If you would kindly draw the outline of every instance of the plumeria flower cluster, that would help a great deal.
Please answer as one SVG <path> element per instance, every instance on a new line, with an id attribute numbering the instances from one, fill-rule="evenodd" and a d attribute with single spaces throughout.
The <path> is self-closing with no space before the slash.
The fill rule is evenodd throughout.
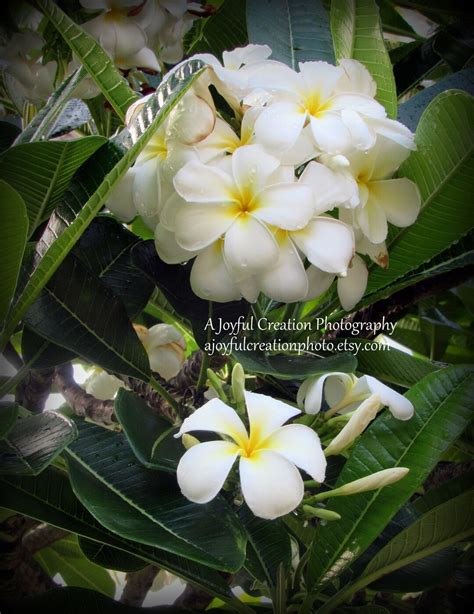
<path id="1" fill-rule="evenodd" d="M 157 71 L 161 71 L 163 63 L 173 64 L 179 62 L 183 55 L 183 37 L 191 27 L 194 19 L 189 10 L 188 0 L 145 0 L 145 2 L 137 0 L 80 0 L 81 5 L 92 12 L 103 11 L 83 24 L 83 28 L 97 40 L 119 68 L 128 69 L 136 67 Z"/>
<path id="2" fill-rule="evenodd" d="M 159 323 L 148 329 L 141 325 L 134 325 L 135 330 L 147 353 L 152 371 L 158 373 L 164 380 L 169 380 L 177 375 L 183 365 L 185 358 L 186 343 L 184 338 L 176 328 L 167 324 Z M 96 366 L 85 383 L 85 388 L 88 393 L 97 398 L 103 400 L 113 399 L 119 388 L 125 387 L 124 381 Z"/>
<path id="3" fill-rule="evenodd" d="M 301 411 L 293 406 L 263 394 L 245 391 L 241 381 L 242 395 L 236 395 L 233 375 L 232 392 L 233 399 L 242 396 L 246 410 L 246 417 L 218 398 L 213 398 L 185 419 L 176 437 L 181 437 L 187 450 L 181 458 L 177 470 L 177 480 L 184 496 L 194 502 L 204 504 L 215 498 L 227 481 L 231 489 L 234 479 L 228 481 L 228 477 L 233 474 L 237 460 L 241 494 L 246 504 L 256 516 L 271 520 L 291 512 L 303 503 L 302 511 L 322 518 L 337 519 L 323 514 L 324 510 L 306 505 L 333 496 L 341 496 L 383 487 L 404 477 L 409 470 L 405 468 L 386 469 L 334 490 L 311 495 L 305 499 L 305 486 L 300 470 L 317 484 L 324 482 L 328 456 L 339 453 L 349 446 L 360 435 L 382 406 L 388 403 L 390 407 L 404 407 L 403 419 L 409 418 L 408 401 L 376 380 L 369 385 L 354 377 L 340 378 L 340 373 L 328 374 L 316 380 L 312 378 L 303 384 L 299 400 L 309 399 L 309 409 L 316 410 L 321 403 L 324 383 L 330 384 L 325 398 L 338 399 L 333 408 L 352 406 L 357 398 L 359 405 L 341 431 L 324 450 L 316 431 L 302 423 L 287 423 L 301 415 Z M 220 434 L 220 439 L 202 442 L 188 433 L 210 432 Z M 344 387 L 345 395 L 342 400 L 338 385 Z M 247 419 L 248 429 L 242 418 Z"/>
<path id="4" fill-rule="evenodd" d="M 412 133 L 404 125 L 387 117 L 384 108 L 375 100 L 376 84 L 363 65 L 353 60 L 342 60 L 337 67 L 324 62 L 301 62 L 297 71 L 270 59 L 271 49 L 265 45 L 250 45 L 224 53 L 222 63 L 210 55 L 196 56 L 210 66 L 145 149 L 125 179 L 126 189 L 117 190 L 107 205 L 126 219 L 140 213 L 154 230 L 157 253 L 165 262 L 174 264 L 194 259 L 191 274 L 191 287 L 200 298 L 221 302 L 244 298 L 253 303 L 262 291 L 268 297 L 285 303 L 312 299 L 324 293 L 335 279 L 343 308 L 352 309 L 365 292 L 368 276 L 366 261 L 356 253 L 366 255 L 381 266 L 387 266 L 388 258 L 385 242 L 389 222 L 401 227 L 414 223 L 421 205 L 417 185 L 405 178 L 393 178 L 394 173 L 415 147 Z M 211 85 L 227 103 L 232 114 L 217 111 L 210 93 Z"/>

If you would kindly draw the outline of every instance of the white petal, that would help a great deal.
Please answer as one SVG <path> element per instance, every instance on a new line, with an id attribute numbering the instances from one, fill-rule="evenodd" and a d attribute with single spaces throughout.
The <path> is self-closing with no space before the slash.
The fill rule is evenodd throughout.
<path id="1" fill-rule="evenodd" d="M 333 372 L 324 374 L 318 377 L 312 378 L 305 381 L 298 391 L 297 400 L 299 406 L 304 408 L 306 413 L 312 415 L 319 413 L 321 409 L 323 396 L 323 391 L 325 391 L 325 396 L 330 398 L 330 402 L 327 398 L 329 406 L 335 405 L 346 396 L 347 392 L 352 386 L 353 381 L 352 376 L 341 372 Z"/>
<path id="2" fill-rule="evenodd" d="M 358 223 L 365 236 L 373 243 L 380 243 L 386 240 L 388 230 L 387 219 L 385 211 L 378 203 L 378 202 L 371 198 L 371 194 L 369 193 L 369 197 L 365 205 L 361 210 L 356 212 L 357 220 Z"/>
<path id="3" fill-rule="evenodd" d="M 338 92 L 351 92 L 364 94 L 373 98 L 376 94 L 376 83 L 365 66 L 356 60 L 348 59 L 340 59 L 339 64 L 344 71 L 344 75 L 339 81 L 337 85 Z"/>
<path id="4" fill-rule="evenodd" d="M 226 68 L 232 67 L 237 69 L 244 65 L 251 63 L 260 62 L 267 59 L 271 55 L 272 49 L 267 45 L 253 44 L 249 44 L 243 47 L 236 48 L 231 51 L 224 51 L 222 55 L 223 59 L 223 63 Z"/>
<path id="5" fill-rule="evenodd" d="M 265 448 L 278 453 L 307 473 L 311 478 L 320 483 L 325 480 L 326 461 L 318 435 L 310 428 L 306 426 L 298 424 L 290 424 L 282 427 L 276 431 L 269 437 L 265 443 Z"/>
<path id="6" fill-rule="evenodd" d="M 149 47 L 144 47 L 134 54 L 129 54 L 125 57 L 116 56 L 116 64 L 125 69 L 134 67 L 145 68 L 158 72 L 162 69 L 155 54 Z"/>
<path id="7" fill-rule="evenodd" d="M 291 241 L 287 238 L 279 243 L 280 251 L 278 259 L 274 267 L 262 274 L 260 282 L 262 292 L 274 300 L 286 303 L 294 302 L 305 299 L 308 288 L 308 282 L 305 270 L 301 259 Z"/>
<path id="8" fill-rule="evenodd" d="M 165 262 L 169 264 L 176 264 L 188 261 L 196 255 L 196 252 L 183 249 L 176 241 L 174 233 L 166 229 L 160 224 L 158 224 L 155 229 L 155 247 L 160 258 Z"/>
<path id="9" fill-rule="evenodd" d="M 245 501 L 255 516 L 271 520 L 284 515 L 294 510 L 300 503 L 304 494 L 304 486 L 300 473 L 294 465 L 279 454 L 267 450 L 263 450 L 254 453 L 250 458 L 241 457 L 239 468 L 242 491 Z"/>
<path id="10" fill-rule="evenodd" d="M 354 147 L 361 150 L 366 151 L 372 147 L 373 147 L 376 141 L 376 134 L 363 119 L 360 114 L 352 109 L 343 109 L 341 112 L 341 117 L 344 124 L 349 130 Z"/>
<path id="11" fill-rule="evenodd" d="M 204 250 L 196 259 L 191 270 L 190 282 L 194 293 L 201 298 L 218 302 L 227 302 L 241 299 L 241 292 L 230 274 L 224 262 L 222 250 L 222 241 L 217 241 Z"/>
<path id="12" fill-rule="evenodd" d="M 294 145 L 289 149 L 284 151 L 280 156 L 281 163 L 284 165 L 290 165 L 294 167 L 297 167 L 312 159 L 317 156 L 319 152 L 315 145 L 310 126 L 309 125 L 304 127 Z"/>
<path id="13" fill-rule="evenodd" d="M 343 75 L 342 69 L 323 61 L 299 62 L 299 70 L 303 80 L 305 93 L 310 94 L 316 93 L 318 97 L 323 101 L 327 100 L 333 94 L 337 84 Z"/>
<path id="14" fill-rule="evenodd" d="M 277 169 L 280 164 L 279 160 L 265 152 L 261 146 L 257 145 L 249 145 L 238 148 L 232 156 L 232 166 L 233 176 L 236 184 L 240 190 L 242 196 L 253 195 L 260 191 L 265 185 L 269 176 Z"/>
<path id="15" fill-rule="evenodd" d="M 125 387 L 123 381 L 113 375 L 110 374 L 103 370 L 98 371 L 100 372 L 95 372 L 89 377 L 85 383 L 85 391 L 89 394 L 100 400 L 109 400 L 113 399 L 118 390 Z"/>
<path id="16" fill-rule="evenodd" d="M 208 137 L 202 141 L 195 147 L 202 162 L 206 163 L 233 150 L 239 146 L 240 142 L 237 136 L 230 126 L 225 121 L 218 117 L 217 117 L 214 129 Z"/>
<path id="17" fill-rule="evenodd" d="M 251 72 L 248 79 L 248 86 L 252 88 L 260 88 L 267 89 L 271 91 L 283 91 L 291 94 L 295 97 L 295 92 L 301 90 L 303 83 L 300 75 L 289 67 L 282 63 L 277 61 L 267 61 L 258 64 L 252 68 Z"/>
<path id="18" fill-rule="evenodd" d="M 257 142 L 261 143 L 271 151 L 283 151 L 288 149 L 295 144 L 302 130 L 306 120 L 306 113 L 296 104 L 288 102 L 278 102 L 271 105 L 263 110 L 256 121 L 255 126 L 255 134 Z"/>
<path id="19" fill-rule="evenodd" d="M 119 183 L 112 190 L 106 203 L 107 208 L 115 214 L 120 219 L 127 222 L 133 219 L 137 214 L 133 199 L 133 191 L 135 175 L 135 168 L 130 168 Z"/>
<path id="20" fill-rule="evenodd" d="M 332 154 L 344 153 L 350 150 L 353 146 L 351 133 L 345 125 L 339 115 L 335 113 L 326 113 L 319 117 L 311 117 L 310 122 L 312 133 L 318 147 L 323 151 Z"/>
<path id="21" fill-rule="evenodd" d="M 317 215 L 329 211 L 335 206 L 340 205 L 358 196 L 358 187 L 356 182 L 350 173 L 346 172 L 336 172 L 323 164 L 312 161 L 306 167 L 300 178 L 300 182 L 312 188 L 315 199 L 315 214 Z"/>
<path id="22" fill-rule="evenodd" d="M 250 426 L 250 435 L 253 440 L 257 439 L 262 441 L 291 418 L 301 413 L 298 409 L 278 400 L 266 395 L 245 391 L 244 393 L 245 397 Z"/>
<path id="23" fill-rule="evenodd" d="M 366 375 L 360 378 L 361 384 L 364 383 L 372 393 L 377 394 L 380 398 L 382 403 L 387 406 L 394 417 L 400 420 L 408 420 L 414 415 L 414 405 L 405 397 L 371 376 Z"/>
<path id="24" fill-rule="evenodd" d="M 219 399 L 212 399 L 199 408 L 183 421 L 179 433 L 174 437 L 178 437 L 185 433 L 192 431 L 211 431 L 223 434 L 229 436 L 240 445 L 241 442 L 245 443 L 247 440 L 247 433 L 244 425 L 234 409 L 228 406 Z"/>
<path id="25" fill-rule="evenodd" d="M 282 184 L 272 185 L 260 192 L 256 198 L 256 207 L 252 212 L 255 218 L 281 229 L 290 230 L 298 230 L 304 228 L 314 214 L 314 208 L 313 193 L 309 186 L 298 183 Z"/>
<path id="26" fill-rule="evenodd" d="M 185 340 L 183 336 L 174 326 L 163 323 L 154 325 L 148 329 L 145 339 L 145 345 L 147 349 L 149 349 L 173 343 L 177 344 L 184 349 L 186 346 Z"/>
<path id="27" fill-rule="evenodd" d="M 176 175 L 174 179 L 174 186 L 179 195 L 188 202 L 211 203 L 219 203 L 228 202 L 234 200 L 233 194 L 234 184 L 231 178 L 228 174 L 217 168 L 208 166 L 200 163 L 191 161 L 184 166 Z"/>
<path id="28" fill-rule="evenodd" d="M 150 218 L 155 218 L 158 214 L 163 203 L 161 198 L 160 171 L 160 159 L 154 158 L 134 167 L 135 174 L 135 178 L 133 186 L 133 198 L 137 211 L 141 217 Z"/>
<path id="29" fill-rule="evenodd" d="M 414 140 L 414 134 L 405 126 L 400 122 L 388 118 L 380 119 L 374 119 L 370 118 L 370 123 L 372 127 L 377 133 L 389 139 L 410 150 L 417 149 Z"/>
<path id="30" fill-rule="evenodd" d="M 265 226 L 251 215 L 248 214 L 239 216 L 226 233 L 224 244 L 224 253 L 226 262 L 231 269 L 235 269 L 241 273 L 250 274 L 262 271 L 274 264 L 278 257 L 278 246 L 274 238 Z"/>
<path id="31" fill-rule="evenodd" d="M 360 113 L 362 113 L 370 118 L 383 119 L 387 116 L 384 107 L 370 96 L 352 93 L 353 94 L 339 94 L 331 99 L 331 109 L 336 110 L 351 109 Z"/>
<path id="32" fill-rule="evenodd" d="M 176 241 L 183 248 L 191 251 L 203 249 L 215 241 L 231 227 L 238 213 L 233 213 L 232 209 L 224 205 L 204 205 L 192 204 L 180 209 L 177 213 L 175 223 Z"/>
<path id="33" fill-rule="evenodd" d="M 359 256 L 355 255 L 347 272 L 347 276 L 338 278 L 337 285 L 339 299 L 343 308 L 347 311 L 353 309 L 363 296 L 367 287 L 368 275 L 368 270 L 366 264 Z"/>
<path id="34" fill-rule="evenodd" d="M 405 178 L 387 180 L 370 182 L 370 197 L 382 207 L 389 222 L 399 227 L 405 227 L 414 223 L 419 213 L 421 205 L 421 197 L 417 186 L 412 180 Z"/>
<path id="35" fill-rule="evenodd" d="M 167 381 L 176 376 L 182 367 L 184 360 L 184 351 L 175 344 L 168 346 L 163 346 L 150 350 L 148 353 L 150 364 L 152 371 L 156 372 Z"/>
<path id="36" fill-rule="evenodd" d="M 369 155 L 373 160 L 371 174 L 367 175 L 371 181 L 391 178 L 394 173 L 409 156 L 411 151 L 398 143 L 382 136 L 378 136 L 376 144 L 374 148 Z"/>
<path id="37" fill-rule="evenodd" d="M 375 244 L 370 242 L 367 238 L 361 237 L 356 242 L 356 251 L 361 254 L 368 255 L 372 261 L 382 268 L 387 270 L 389 262 L 389 255 L 385 242 Z"/>
<path id="38" fill-rule="evenodd" d="M 335 274 L 323 271 L 311 264 L 306 271 L 308 282 L 308 293 L 304 300 L 311 300 L 320 296 L 328 290 L 335 278 Z"/>
<path id="39" fill-rule="evenodd" d="M 347 269 L 354 253 L 354 238 L 352 229 L 344 223 L 329 217 L 319 217 L 312 220 L 304 230 L 295 232 L 291 236 L 297 245 L 305 254 L 310 262 L 324 271 L 335 273 L 344 273 Z"/>
<path id="40" fill-rule="evenodd" d="M 198 444 L 187 450 L 180 460 L 177 469 L 177 480 L 182 493 L 188 500 L 201 504 L 209 502 L 219 493 L 238 455 L 238 447 L 234 444 L 223 441 L 212 441 Z"/>
<path id="41" fill-rule="evenodd" d="M 215 114 L 214 109 L 210 107 L 208 103 L 191 91 L 188 91 L 178 104 L 174 107 L 170 115 L 169 120 L 168 137 L 190 145 L 198 143 L 211 134 L 215 124 Z"/>

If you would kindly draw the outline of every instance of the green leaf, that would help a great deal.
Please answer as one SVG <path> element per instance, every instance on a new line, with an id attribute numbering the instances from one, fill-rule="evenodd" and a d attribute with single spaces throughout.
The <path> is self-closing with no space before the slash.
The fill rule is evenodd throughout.
<path id="1" fill-rule="evenodd" d="M 374 0 L 332 0 L 330 18 L 331 28 L 337 60 L 344 58 L 352 58 L 362 63 L 369 70 L 377 85 L 377 93 L 376 98 L 385 108 L 389 117 L 395 118 L 397 114 L 397 96 L 395 84 L 390 58 L 386 48 L 382 33 L 377 4 Z"/>
<path id="2" fill-rule="evenodd" d="M 2 247 L 0 254 L 0 323 L 6 318 L 16 287 L 26 242 L 28 227 L 28 220 L 24 201 L 19 193 L 7 183 L 0 181 L 0 199 L 2 203 L 2 221 L 0 225 L 0 243 Z"/>
<path id="3" fill-rule="evenodd" d="M 38 334 L 52 342 L 78 354 L 107 370 L 148 381 L 151 373 L 147 354 L 135 331 L 123 305 L 101 281 L 90 273 L 71 253 L 64 261 L 25 316 L 26 323 Z"/>
<path id="4" fill-rule="evenodd" d="M 202 62 L 194 60 L 186 62 L 169 72 L 156 91 L 154 96 L 147 102 L 138 114 L 134 124 L 117 139 L 123 146 L 129 147 L 129 151 L 117 161 L 114 147 L 107 145 L 97 153 L 101 153 L 100 162 L 94 157 L 89 161 L 94 163 L 94 173 L 91 167 L 81 175 L 82 181 L 72 182 L 58 216 L 53 216 L 41 239 L 38 244 L 36 265 L 14 306 L 0 339 L 0 349 L 3 347 L 27 309 L 33 302 L 96 215 L 118 181 L 122 178 L 153 134 L 194 81 L 201 74 Z M 96 176 L 102 171 L 100 179 Z"/>
<path id="5" fill-rule="evenodd" d="M 33 119 L 18 137 L 15 142 L 16 145 L 48 138 L 63 110 L 77 86 L 86 74 L 85 69 L 81 67 L 64 80 L 47 101 L 44 107 L 37 113 Z"/>
<path id="6" fill-rule="evenodd" d="M 420 117 L 430 102 L 441 93 L 447 90 L 454 89 L 462 90 L 474 96 L 474 70 L 470 67 L 451 75 L 423 90 L 399 106 L 398 115 L 398 119 L 412 131 L 416 130 Z"/>
<path id="7" fill-rule="evenodd" d="M 360 349 L 357 354 L 358 364 L 358 369 L 361 373 L 374 376 L 387 382 L 408 388 L 415 384 L 427 375 L 439 369 L 439 365 L 435 365 L 429 361 L 411 355 L 407 353 L 388 346 L 381 346 L 381 349 L 369 349 L 375 342 L 362 339 L 358 339 L 354 340 L 360 345 Z"/>
<path id="8" fill-rule="evenodd" d="M 122 389 L 118 392 L 115 404 L 115 412 L 118 420 L 122 426 L 128 441 L 135 455 L 140 462 L 147 467 L 168 471 L 175 471 L 180 458 L 184 452 L 182 443 L 170 434 L 177 429 L 160 416 L 141 398 L 129 391 Z"/>
<path id="9" fill-rule="evenodd" d="M 259 582 L 264 583 L 272 590 L 276 587 L 279 567 L 282 565 L 286 574 L 291 567 L 291 544 L 288 533 L 280 520 L 270 522 L 254 516 L 246 506 L 240 514 L 248 535 L 247 557 L 245 567 Z"/>
<path id="10" fill-rule="evenodd" d="M 155 287 L 139 268 L 135 266 L 132 260 L 132 248 L 140 243 L 140 238 L 126 229 L 123 225 L 112 218 L 99 215 L 92 223 L 80 239 L 74 250 L 74 255 L 114 293 L 123 303 L 129 315 L 133 318 L 140 314 L 148 302 Z"/>
<path id="11" fill-rule="evenodd" d="M 357 366 L 357 360 L 354 355 L 348 353 L 344 354 L 338 354 L 325 358 L 317 358 L 313 356 L 267 355 L 262 353 L 252 352 L 234 351 L 233 355 L 236 360 L 241 363 L 245 371 L 252 373 L 259 373 L 273 376 L 283 380 L 302 379 L 318 374 L 334 371 L 339 371 L 351 373 L 354 372 Z"/>
<path id="12" fill-rule="evenodd" d="M 334 63 L 334 56 L 328 18 L 325 9 L 321 0 L 313 0 L 309 2 L 305 0 L 247 0 L 247 27 L 249 35 L 249 42 L 257 44 L 270 44 L 272 51 L 271 59 L 281 61 L 297 71 L 299 62 L 321 60 Z"/>
<path id="13" fill-rule="evenodd" d="M 393 295 L 394 293 L 439 275 L 474 264 L 474 249 L 472 248 L 474 237 L 474 232 L 470 231 L 467 235 L 433 258 L 428 262 L 423 264 L 414 271 L 389 285 L 366 295 L 358 305 L 358 309 L 365 307 L 382 299 L 386 299 Z"/>
<path id="14" fill-rule="evenodd" d="M 234 571 L 240 567 L 245 557 L 245 533 L 235 514 L 222 498 L 218 497 L 205 505 L 191 503 L 180 494 L 175 476 L 146 469 L 137 462 L 124 435 L 87 423 L 81 423 L 77 425 L 81 437 L 66 450 L 72 459 L 69 464 L 71 481 L 78 497 L 97 519 L 109 529 L 127 538 L 151 545 L 219 569 Z"/>
<path id="15" fill-rule="evenodd" d="M 224 0 L 215 14 L 204 20 L 200 19 L 195 22 L 196 31 L 192 41 L 186 51 L 186 57 L 198 53 L 211 53 L 221 60 L 223 51 L 230 51 L 238 47 L 245 46 L 248 42 L 245 16 L 246 4 L 246 0 Z"/>
<path id="16" fill-rule="evenodd" d="M 142 558 L 149 563 L 153 563 L 179 576 L 188 581 L 203 587 L 209 592 L 225 600 L 229 600 L 229 588 L 217 571 L 161 550 L 122 538 L 112 533 L 99 524 L 77 499 L 72 490 L 66 474 L 50 467 L 34 478 L 26 477 L 0 476 L 0 501 L 2 506 L 17 512 L 75 533 L 101 544 L 106 544 Z"/>
<path id="17" fill-rule="evenodd" d="M 70 361 L 76 357 L 75 353 L 53 343 L 48 342 L 25 324 L 22 335 L 21 342 L 21 353 L 25 362 L 31 364 L 31 368 L 43 369 L 51 368 Z"/>
<path id="18" fill-rule="evenodd" d="M 0 402 L 0 439 L 4 438 L 10 431 L 13 427 L 17 419 L 18 414 L 19 410 L 19 406 L 15 403 Z"/>
<path id="19" fill-rule="evenodd" d="M 48 218 L 63 196 L 75 172 L 94 152 L 107 141 L 103 137 L 95 136 L 90 136 L 71 141 L 63 141 L 28 143 L 13 147 L 4 153 L 0 159 L 0 178 L 7 182 L 18 191 L 24 200 L 28 216 L 30 236 L 39 224 Z"/>
<path id="20" fill-rule="evenodd" d="M 474 391 L 474 369 L 467 367 L 452 367 L 430 374 L 409 390 L 406 396 L 415 406 L 415 416 L 407 422 L 398 421 L 387 411 L 375 420 L 358 442 L 340 474 L 336 487 L 383 469 L 394 467 L 409 467 L 410 473 L 397 483 L 378 490 L 330 500 L 328 508 L 341 514 L 342 518 L 339 522 L 317 528 L 307 570 L 308 586 L 314 588 L 336 576 L 357 559 L 381 532 L 398 510 L 426 478 L 443 453 L 459 436 L 472 418 L 471 402 Z"/>
<path id="21" fill-rule="evenodd" d="M 51 0 L 37 0 L 36 4 L 60 34 L 100 89 L 120 118 L 124 120 L 127 108 L 139 97 L 127 84 L 110 58 L 95 40 L 70 18 Z"/>
<path id="22" fill-rule="evenodd" d="M 76 536 L 68 536 L 49 547 L 42 549 L 35 555 L 35 559 L 39 562 L 42 568 L 52 577 L 59 573 L 63 579 L 67 586 L 71 586 L 84 588 L 96 591 L 112 598 L 115 593 L 115 584 L 109 573 L 104 569 L 88 560 L 82 552 L 78 544 Z"/>
<path id="23" fill-rule="evenodd" d="M 413 29 L 394 7 L 392 4 L 391 0 L 377 0 L 380 12 L 380 16 L 382 23 L 382 28 L 384 32 L 389 32 L 403 36 L 413 37 L 417 37 L 416 33 Z"/>
<path id="24" fill-rule="evenodd" d="M 420 120 L 416 134 L 417 149 L 402 166 L 399 174 L 413 180 L 420 189 L 423 207 L 417 221 L 411 226 L 397 231 L 389 245 L 390 265 L 387 271 L 372 270 L 368 284 L 368 293 L 386 286 L 427 262 L 447 248 L 474 227 L 474 209 L 468 205 L 473 188 L 474 162 L 474 99 L 465 93 L 457 91 L 448 91 L 439 95 L 428 107 Z"/>
<path id="25" fill-rule="evenodd" d="M 36 475 L 48 466 L 65 447 L 77 437 L 77 431 L 73 423 L 59 413 L 51 411 L 44 411 L 43 413 L 18 420 L 13 427 L 0 442 L 0 473 L 5 474 Z"/>
<path id="26" fill-rule="evenodd" d="M 110 546 L 93 541 L 83 537 L 79 537 L 78 541 L 81 550 L 87 559 L 95 564 L 108 569 L 126 572 L 130 572 L 137 571 L 145 567 L 146 563 L 143 559 L 136 557 L 121 550 Z"/>
<path id="27" fill-rule="evenodd" d="M 400 533 L 378 552 L 364 571 L 361 577 L 348 587 L 344 588 L 322 606 L 320 610 L 321 614 L 325 614 L 332 611 L 352 594 L 370 584 L 381 577 L 402 567 L 423 558 L 460 541 L 466 540 L 474 534 L 474 491 L 471 490 L 434 508 Z"/>

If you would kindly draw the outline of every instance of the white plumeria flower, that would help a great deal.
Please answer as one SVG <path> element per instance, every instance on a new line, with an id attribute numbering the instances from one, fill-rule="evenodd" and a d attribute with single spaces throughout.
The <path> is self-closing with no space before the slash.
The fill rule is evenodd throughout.
<path id="1" fill-rule="evenodd" d="M 278 259 L 278 245 L 269 226 L 289 230 L 302 230 L 308 223 L 314 212 L 312 190 L 300 183 L 279 183 L 274 174 L 280 165 L 278 159 L 268 154 L 257 145 L 249 145 L 237 149 L 233 155 L 225 159 L 226 169 L 190 162 L 177 173 L 174 180 L 175 190 L 188 203 L 177 211 L 174 227 L 177 243 L 187 251 L 202 250 L 224 236 L 224 254 L 227 265 L 238 273 L 249 275 L 262 272 Z M 289 202 L 295 203 L 293 207 L 288 207 Z"/>
<path id="2" fill-rule="evenodd" d="M 136 331 L 147 352 L 150 364 L 152 370 L 156 372 L 165 379 L 169 380 L 177 375 L 183 365 L 185 358 L 186 341 L 180 332 L 173 326 L 166 324 L 157 324 L 148 329 L 141 325 L 133 325 Z"/>
<path id="3" fill-rule="evenodd" d="M 319 296 L 328 290 L 335 278 L 337 277 L 337 288 L 338 296 L 342 306 L 347 311 L 351 311 L 364 295 L 367 286 L 368 276 L 368 270 L 364 260 L 355 254 L 345 276 L 337 276 L 333 274 L 325 272 L 312 265 L 306 271 L 308 279 L 308 292 L 304 300 L 311 300 Z"/>
<path id="4" fill-rule="evenodd" d="M 363 401 L 373 395 L 377 395 L 383 405 L 388 407 L 393 416 L 400 420 L 408 420 L 413 416 L 414 406 L 407 398 L 390 388 L 372 376 L 365 375 L 357 379 L 356 375 L 339 372 L 333 372 L 317 377 L 307 379 L 300 387 L 297 397 L 297 402 L 300 407 L 304 407 L 305 412 L 309 414 L 316 414 L 320 412 L 324 395 L 325 400 L 329 407 L 328 416 L 337 413 L 343 414 L 353 411 Z"/>
<path id="5" fill-rule="evenodd" d="M 221 94 L 236 111 L 240 112 L 242 108 L 242 100 L 249 91 L 248 82 L 254 68 L 267 64 L 266 63 L 267 58 L 271 55 L 271 48 L 266 45 L 260 45 L 250 44 L 244 47 L 237 48 L 231 51 L 224 51 L 222 63 L 214 56 L 210 54 L 197 54 L 191 59 L 200 59 L 211 67 L 214 75 L 211 80 Z M 268 96 L 264 94 L 266 100 Z"/>
<path id="6" fill-rule="evenodd" d="M 192 146 L 206 138 L 213 129 L 215 122 L 215 109 L 193 91 L 189 91 L 175 107 L 164 125 L 156 131 L 138 157 L 134 165 L 112 192 L 107 203 L 108 208 L 124 221 L 130 221 L 138 213 L 151 229 L 155 228 L 159 220 L 161 211 L 167 201 L 171 200 L 170 207 L 174 207 L 177 196 L 173 187 L 173 179 L 177 171 L 189 161 L 198 159 Z M 152 94 L 136 102 L 127 112 L 126 122 L 129 126 Z"/>
<path id="7" fill-rule="evenodd" d="M 192 431 L 211 431 L 222 434 L 226 439 L 197 444 L 187 451 L 180 460 L 177 470 L 177 479 L 183 495 L 195 503 L 207 503 L 219 493 L 237 458 L 239 458 L 239 469 L 242 494 L 248 506 L 256 516 L 267 519 L 273 519 L 291 512 L 300 504 L 304 494 L 304 484 L 297 466 L 318 482 L 322 482 L 325 476 L 326 462 L 317 434 L 307 426 L 296 424 L 283 426 L 288 420 L 298 415 L 301 411 L 268 396 L 245 391 L 245 396 L 250 428 L 250 435 L 235 411 L 218 399 L 213 399 L 197 410 L 184 421 L 177 436 Z"/>
<path id="8" fill-rule="evenodd" d="M 412 143 L 412 136 L 409 130 L 401 124 L 387 118 L 384 107 L 373 99 L 373 87 L 367 85 L 366 80 L 371 78 L 362 66 L 352 70 L 347 66 L 354 66 L 355 60 L 337 67 L 324 62 L 300 62 L 298 73 L 278 62 L 270 62 L 253 72 L 249 79 L 249 86 L 266 89 L 272 94 L 272 101 L 266 107 L 256 123 L 257 141 L 275 150 L 286 150 L 297 142 L 305 126 L 309 124 L 315 144 L 319 150 L 332 154 L 346 153 L 356 149 L 366 150 L 373 146 L 377 134 L 384 134 L 403 143 L 408 148 Z M 367 77 L 361 79 L 361 73 Z M 273 128 L 279 126 L 278 131 Z"/>
<path id="9" fill-rule="evenodd" d="M 55 61 L 42 64 L 41 52 L 44 42 L 41 36 L 32 32 L 14 33 L 5 47 L 0 50 L 0 66 L 7 89 L 12 99 L 17 106 L 21 107 L 24 101 L 39 105 L 43 103 L 51 94 L 54 89 L 54 82 L 57 66 Z"/>
<path id="10" fill-rule="evenodd" d="M 83 24 L 83 29 L 96 39 L 118 67 L 125 69 L 137 67 L 160 71 L 160 66 L 155 54 L 148 46 L 147 36 L 139 20 L 140 2 L 136 0 L 79 0 L 83 7 L 95 11 L 103 8 L 104 12 Z"/>
<path id="11" fill-rule="evenodd" d="M 85 383 L 84 387 L 87 393 L 100 400 L 112 400 L 120 388 L 125 388 L 123 381 L 113 375 L 108 373 L 99 367 L 96 367 Z"/>
<path id="12" fill-rule="evenodd" d="M 409 156 L 410 151 L 383 137 L 379 137 L 374 148 L 364 153 L 358 152 L 348 155 L 349 167 L 333 166 L 330 161 L 323 157 L 323 161 L 330 164 L 333 168 L 325 168 L 324 175 L 331 174 L 334 182 L 343 181 L 347 186 L 352 182 L 353 194 L 349 202 L 340 208 L 340 219 L 347 223 L 351 223 L 366 238 L 373 244 L 381 244 L 386 240 L 389 222 L 399 227 L 405 227 L 414 223 L 420 211 L 421 199 L 417 185 L 408 178 L 391 178 L 400 165 Z"/>

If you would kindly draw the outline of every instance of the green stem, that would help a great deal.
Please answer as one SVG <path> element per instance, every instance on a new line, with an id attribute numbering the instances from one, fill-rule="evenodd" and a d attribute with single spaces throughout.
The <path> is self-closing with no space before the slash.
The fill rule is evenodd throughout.
<path id="1" fill-rule="evenodd" d="M 178 405 L 176 401 L 168 391 L 152 376 L 149 381 L 149 385 L 160 394 L 177 413 L 178 410 Z"/>
<path id="2" fill-rule="evenodd" d="M 201 364 L 198 379 L 196 386 L 196 391 L 198 395 L 204 387 L 207 379 L 207 373 L 210 361 L 209 355 L 203 351 Z"/>

